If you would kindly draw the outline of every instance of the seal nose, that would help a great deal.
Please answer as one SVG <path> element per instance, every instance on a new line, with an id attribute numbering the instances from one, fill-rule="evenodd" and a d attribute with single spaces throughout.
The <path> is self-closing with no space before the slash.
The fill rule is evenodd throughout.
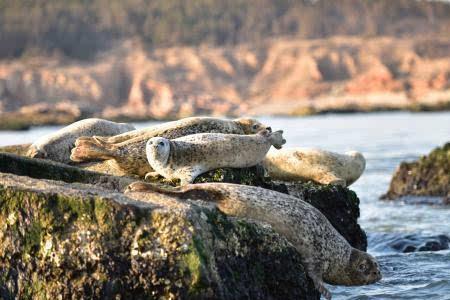
<path id="1" fill-rule="evenodd" d="M 265 128 L 267 129 L 265 130 L 269 130 L 267 131 L 272 132 L 272 128 L 270 126 Z"/>

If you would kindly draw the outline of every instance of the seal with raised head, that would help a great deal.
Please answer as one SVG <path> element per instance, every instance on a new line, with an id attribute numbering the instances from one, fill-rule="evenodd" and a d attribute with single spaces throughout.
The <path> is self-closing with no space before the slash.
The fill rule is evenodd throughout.
<path id="1" fill-rule="evenodd" d="M 354 151 L 350 151 L 343 154 L 318 149 L 302 148 L 288 148 L 278 151 L 269 151 L 263 162 L 263 166 L 268 175 L 274 180 L 291 181 L 313 181 L 322 184 L 331 184 L 335 185 L 348 186 L 355 182 L 362 174 L 365 168 L 365 159 L 361 153 Z"/>
<path id="2" fill-rule="evenodd" d="M 207 117 L 192 117 L 157 125 L 108 138 L 96 136 L 92 137 L 82 137 L 77 140 L 71 155 L 72 160 L 78 162 L 113 159 L 125 174 L 143 176 L 153 170 L 148 163 L 146 156 L 146 144 L 148 140 L 154 137 L 163 137 L 169 139 L 173 139 L 197 133 L 214 133 L 237 134 L 253 134 L 261 130 L 270 128 L 253 119 L 248 119 L 244 118 L 231 120 Z"/>
<path id="3" fill-rule="evenodd" d="M 155 137 L 149 140 L 146 147 L 147 157 L 149 164 L 156 173 L 167 179 L 180 179 L 182 185 L 188 183 L 192 183 L 197 176 L 211 170 L 224 167 L 238 168 L 242 168 L 254 166 L 261 162 L 272 145 L 279 150 L 285 142 L 282 136 L 283 131 L 280 130 L 272 133 L 267 130 L 262 130 L 256 134 L 250 135 L 242 135 L 210 133 L 195 134 L 171 140 L 160 137 Z"/>
<path id="4" fill-rule="evenodd" d="M 82 136 L 107 135 L 112 136 L 136 129 L 133 125 L 124 123 L 119 123 L 97 118 L 90 118 L 75 122 L 53 133 L 51 133 L 40 138 L 31 145 L 26 156 L 34 158 L 43 158 L 59 162 L 66 163 L 71 162 L 70 157 L 72 149 L 77 138 Z"/>
<path id="5" fill-rule="evenodd" d="M 329 284 L 350 286 L 371 284 L 380 280 L 382 276 L 376 259 L 369 254 L 354 248 L 341 236 L 322 213 L 311 205 L 293 196 L 258 187 L 225 183 L 212 183 L 192 184 L 177 188 L 162 188 L 155 185 L 141 182 L 135 182 L 128 186 L 125 192 L 155 192 L 174 196 L 181 200 L 198 200 L 214 202 L 218 209 L 228 215 L 252 219 L 270 224 L 275 231 L 287 238 L 298 251 L 308 275 L 312 280 L 317 290 L 327 299 L 331 299 L 331 293 L 324 287 L 324 282 Z"/>

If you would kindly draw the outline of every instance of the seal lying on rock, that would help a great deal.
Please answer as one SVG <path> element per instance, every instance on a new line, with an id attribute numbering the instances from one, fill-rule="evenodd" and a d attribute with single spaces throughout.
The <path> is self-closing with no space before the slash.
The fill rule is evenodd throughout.
<path id="1" fill-rule="evenodd" d="M 335 285 L 364 285 L 374 283 L 380 280 L 382 276 L 377 261 L 369 254 L 351 247 L 347 241 L 338 233 L 323 214 L 311 205 L 295 197 L 274 191 L 251 186 L 223 183 L 213 183 L 193 184 L 174 189 L 164 189 L 151 184 L 136 181 L 127 187 L 126 192 L 156 192 L 171 195 L 183 199 L 210 201 L 215 203 L 220 210 L 226 214 L 233 216 L 248 218 L 269 223 L 274 230 L 288 239 L 302 256 L 302 262 L 309 276 L 313 281 L 316 288 L 326 299 L 331 299 L 331 293 L 324 287 L 324 282 Z"/>
<path id="2" fill-rule="evenodd" d="M 275 180 L 290 181 L 307 181 L 311 180 L 318 183 L 348 186 L 355 182 L 362 174 L 365 168 L 365 160 L 362 154 L 355 151 L 351 151 L 341 154 L 318 149 L 298 148 L 287 148 L 280 151 L 270 151 L 265 158 L 263 162 L 264 168 L 270 177 Z"/>
<path id="3" fill-rule="evenodd" d="M 172 140 L 160 137 L 155 137 L 149 140 L 146 147 L 147 157 L 150 166 L 155 170 L 157 174 L 161 175 L 167 179 L 180 179 L 182 185 L 193 182 L 197 176 L 211 170 L 223 167 L 241 168 L 254 166 L 261 162 L 272 145 L 279 150 L 286 141 L 283 139 L 281 130 L 272 133 L 267 130 L 263 130 L 253 135 L 243 135 L 210 133 L 196 134 L 187 136 Z"/>
<path id="4" fill-rule="evenodd" d="M 88 119 L 80 120 L 57 131 L 57 132 L 46 135 L 34 142 L 30 147 L 26 156 L 33 158 L 44 158 L 59 162 L 66 163 L 70 163 L 70 155 L 76 139 L 82 136 L 105 135 L 115 135 L 136 129 L 131 124 L 121 123 L 117 123 L 102 119 L 94 118 L 90 118 Z"/>
<path id="5" fill-rule="evenodd" d="M 219 133 L 242 134 L 253 134 L 263 129 L 267 129 L 268 128 L 255 119 L 247 118 L 239 118 L 234 120 L 230 120 L 210 117 L 189 117 L 175 121 L 169 122 L 141 129 L 128 132 L 110 137 L 95 136 L 94 139 L 108 144 L 116 144 L 130 139 L 139 138 L 146 141 L 153 137 L 159 136 L 171 139 L 197 133 Z"/>
<path id="6" fill-rule="evenodd" d="M 264 129 L 271 129 L 254 119 L 244 119 L 228 120 L 216 118 L 204 117 L 194 117 L 166 123 L 108 138 L 98 137 L 82 137 L 77 140 L 75 144 L 76 147 L 72 150 L 71 159 L 77 162 L 100 160 L 114 159 L 119 167 L 127 174 L 143 176 L 147 173 L 153 171 L 148 162 L 146 156 L 146 144 L 149 139 L 155 137 L 163 137 L 169 139 L 173 139 L 188 135 L 199 133 L 251 134 L 252 134 Z"/>

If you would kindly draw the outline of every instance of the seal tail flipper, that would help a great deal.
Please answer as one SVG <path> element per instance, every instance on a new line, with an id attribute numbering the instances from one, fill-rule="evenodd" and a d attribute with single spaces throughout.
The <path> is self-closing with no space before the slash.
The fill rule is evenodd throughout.
<path id="1" fill-rule="evenodd" d="M 270 133 L 270 140 L 273 146 L 277 149 L 281 149 L 282 147 L 286 142 L 286 141 L 283 137 L 283 131 L 281 130 L 280 130 Z"/>
<path id="2" fill-rule="evenodd" d="M 97 142 L 96 140 L 90 137 L 81 137 L 76 140 L 74 149 L 72 149 L 70 158 L 72 161 L 79 162 L 89 161 L 96 160 L 102 160 L 111 159 L 115 157 L 115 152 L 112 146 Z"/>
<path id="3" fill-rule="evenodd" d="M 331 173 L 324 173 L 320 178 L 318 181 L 319 183 L 324 184 L 339 185 L 343 187 L 346 187 L 346 180 L 338 177 L 335 174 Z"/>

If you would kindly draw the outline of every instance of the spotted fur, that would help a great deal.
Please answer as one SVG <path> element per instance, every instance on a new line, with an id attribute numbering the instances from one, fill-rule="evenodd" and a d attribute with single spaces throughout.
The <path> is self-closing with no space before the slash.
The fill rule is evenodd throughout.
<path id="1" fill-rule="evenodd" d="M 150 184 L 136 182 L 127 187 L 127 192 L 155 192 L 171 195 L 183 200 L 200 200 L 214 202 L 221 211 L 228 215 L 256 220 L 270 224 L 274 230 L 288 239 L 301 255 L 303 264 L 318 291 L 327 299 L 331 299 L 331 293 L 324 287 L 324 282 L 329 284 L 350 286 L 371 284 L 380 280 L 382 276 L 376 259 L 367 253 L 353 248 L 335 229 L 323 214 L 311 205 L 293 196 L 258 187 L 224 183 L 212 183 L 192 184 L 174 189 L 166 189 Z"/>

